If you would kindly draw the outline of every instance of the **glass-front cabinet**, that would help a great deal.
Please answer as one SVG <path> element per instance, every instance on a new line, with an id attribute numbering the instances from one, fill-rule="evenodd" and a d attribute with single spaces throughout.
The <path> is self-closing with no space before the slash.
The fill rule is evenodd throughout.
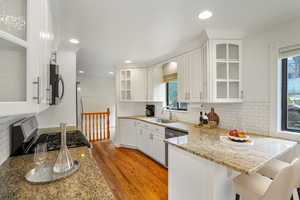
<path id="1" fill-rule="evenodd" d="M 213 56 L 212 60 L 214 72 L 212 77 L 214 90 L 213 95 L 213 102 L 237 102 L 242 101 L 243 95 L 242 87 L 241 82 L 241 41 L 229 40 L 214 40 L 212 42 Z"/>
<path id="2" fill-rule="evenodd" d="M 120 73 L 120 92 L 121 100 L 124 101 L 130 101 L 132 99 L 131 88 L 131 70 L 129 69 L 127 70 L 121 70 Z"/>
<path id="3" fill-rule="evenodd" d="M 49 0 L 41 0 L 37 1 L 31 0 L 0 0 L 0 64 L 1 68 L 0 79 L 0 117 L 22 114 L 33 113 L 37 112 L 41 101 L 40 97 L 41 91 L 41 83 L 45 77 L 41 77 L 47 66 L 41 64 L 40 58 L 43 58 L 43 63 L 48 62 L 45 58 L 51 55 L 45 56 L 44 53 L 51 54 L 45 50 L 45 45 L 48 44 L 47 49 L 51 48 L 51 43 L 53 39 L 53 35 L 50 31 L 49 27 L 52 27 L 51 14 L 49 4 Z"/>
<path id="4" fill-rule="evenodd" d="M 23 40 L 26 40 L 27 32 L 27 0 L 1 0 L 0 3 L 0 30 L 10 34 L 14 36 Z"/>

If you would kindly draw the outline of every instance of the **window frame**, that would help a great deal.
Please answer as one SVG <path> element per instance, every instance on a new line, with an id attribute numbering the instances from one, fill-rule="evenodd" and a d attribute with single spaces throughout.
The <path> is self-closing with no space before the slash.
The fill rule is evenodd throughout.
<path id="1" fill-rule="evenodd" d="M 181 103 L 177 101 L 177 103 L 176 108 L 172 107 L 167 107 L 166 109 L 170 110 L 179 111 L 186 111 L 189 109 L 180 108 L 179 104 Z M 169 106 L 169 82 L 166 82 L 166 106 Z M 178 83 L 176 80 L 177 84 L 178 84 Z"/>
<path id="2" fill-rule="evenodd" d="M 281 111 L 281 131 L 286 132 L 292 132 L 296 134 L 300 133 L 300 131 L 298 130 L 288 128 L 288 100 L 287 102 L 288 94 L 288 58 L 281 58 L 281 99 L 281 107 L 280 105 Z"/>

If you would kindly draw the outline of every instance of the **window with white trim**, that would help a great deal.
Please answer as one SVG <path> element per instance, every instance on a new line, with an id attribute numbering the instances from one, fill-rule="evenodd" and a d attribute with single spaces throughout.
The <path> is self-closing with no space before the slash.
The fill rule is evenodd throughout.
<path id="1" fill-rule="evenodd" d="M 298 132 L 300 133 L 300 45 L 298 49 L 295 47 L 291 49 L 281 50 L 280 55 L 281 53 L 281 70 L 282 74 L 281 93 L 282 94 L 281 99 L 281 128 L 283 131 Z"/>

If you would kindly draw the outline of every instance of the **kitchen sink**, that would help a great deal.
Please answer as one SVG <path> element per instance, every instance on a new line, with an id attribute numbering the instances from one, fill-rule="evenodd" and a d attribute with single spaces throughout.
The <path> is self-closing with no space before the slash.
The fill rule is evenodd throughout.
<path id="1" fill-rule="evenodd" d="M 163 123 L 168 124 L 169 123 L 173 123 L 173 121 L 164 119 L 155 119 L 154 121 L 159 123 Z"/>

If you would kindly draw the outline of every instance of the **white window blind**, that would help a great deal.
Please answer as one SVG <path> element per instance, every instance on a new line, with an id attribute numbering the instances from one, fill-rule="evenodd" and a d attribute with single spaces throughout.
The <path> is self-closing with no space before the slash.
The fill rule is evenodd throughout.
<path id="1" fill-rule="evenodd" d="M 299 56 L 300 54 L 300 44 L 296 44 L 298 45 L 287 46 L 289 47 L 284 47 L 279 49 L 279 54 L 280 58 L 286 58 L 295 56 Z"/>

